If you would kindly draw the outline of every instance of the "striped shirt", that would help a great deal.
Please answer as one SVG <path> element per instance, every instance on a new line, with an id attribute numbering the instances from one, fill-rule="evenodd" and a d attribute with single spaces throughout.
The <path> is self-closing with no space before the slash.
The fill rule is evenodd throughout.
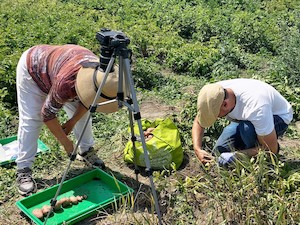
<path id="1" fill-rule="evenodd" d="M 45 122 L 50 120 L 56 118 L 58 112 L 62 107 L 65 102 L 72 101 L 77 97 L 75 86 L 76 77 L 78 72 L 81 67 L 80 63 L 87 61 L 97 61 L 99 60 L 97 56 L 89 50 L 81 46 L 68 44 L 68 45 L 57 46 L 51 45 L 38 45 L 31 48 L 28 53 L 27 58 L 27 67 L 29 73 L 38 86 L 47 96 L 41 111 L 42 120 Z"/>

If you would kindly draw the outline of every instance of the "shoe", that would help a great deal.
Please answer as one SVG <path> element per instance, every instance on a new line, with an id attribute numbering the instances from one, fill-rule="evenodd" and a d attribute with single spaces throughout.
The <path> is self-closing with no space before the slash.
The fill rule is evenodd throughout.
<path id="1" fill-rule="evenodd" d="M 26 196 L 32 193 L 36 192 L 37 188 L 36 182 L 35 181 L 32 177 L 32 172 L 30 168 L 26 167 L 26 168 L 17 170 L 17 176 L 16 183 L 17 181 L 18 192 L 22 195 Z"/>
<path id="2" fill-rule="evenodd" d="M 105 168 L 105 164 L 104 163 L 97 155 L 93 147 L 90 147 L 89 150 L 81 154 L 79 152 L 77 155 L 77 159 L 81 161 L 85 161 L 87 163 L 100 168 L 100 169 L 104 169 Z"/>

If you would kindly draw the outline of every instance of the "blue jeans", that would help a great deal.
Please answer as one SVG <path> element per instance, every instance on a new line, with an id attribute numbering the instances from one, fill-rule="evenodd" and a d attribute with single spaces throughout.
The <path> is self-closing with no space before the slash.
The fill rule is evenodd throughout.
<path id="1" fill-rule="evenodd" d="M 236 150 L 241 150 L 251 148 L 257 146 L 258 139 L 254 127 L 252 123 L 248 121 L 242 121 L 238 122 L 232 122 L 227 126 L 224 129 L 222 133 L 218 139 L 212 152 L 220 154 L 224 152 L 230 152 Z M 274 120 L 275 132 L 276 132 L 277 138 L 283 135 L 287 129 L 288 125 L 283 121 L 281 117 L 275 115 L 273 116 Z"/>

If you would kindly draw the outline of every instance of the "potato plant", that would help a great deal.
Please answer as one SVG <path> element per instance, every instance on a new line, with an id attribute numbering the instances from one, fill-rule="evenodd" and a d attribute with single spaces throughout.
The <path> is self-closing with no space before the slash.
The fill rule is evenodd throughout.
<path id="1" fill-rule="evenodd" d="M 235 168 L 229 171 L 221 169 L 214 164 L 207 167 L 200 165 L 194 156 L 191 138 L 192 123 L 196 113 L 196 103 L 198 91 L 206 83 L 232 78 L 245 77 L 264 80 L 277 88 L 291 102 L 294 112 L 294 119 L 287 135 L 295 141 L 300 137 L 294 125 L 300 119 L 300 88 L 299 84 L 300 66 L 300 9 L 298 0 L 162 0 L 158 1 L 134 0 L 113 1 L 95 0 L 1 0 L 0 8 L 0 137 L 4 138 L 17 134 L 18 116 L 16 100 L 16 66 L 23 51 L 36 44 L 79 44 L 92 50 L 95 54 L 99 55 L 99 44 L 94 35 L 103 27 L 123 31 L 131 40 L 129 47 L 132 51 L 132 73 L 139 100 L 151 99 L 166 105 L 179 108 L 180 112 L 172 117 L 179 129 L 186 158 L 185 166 L 178 171 L 169 170 L 155 171 L 154 175 L 163 205 L 163 217 L 166 224 L 300 224 L 299 204 L 299 162 L 291 160 L 300 157 L 298 148 L 290 147 L 283 148 L 283 155 L 291 161 L 283 161 L 280 157 L 261 154 L 252 161 L 244 161 Z M 105 161 L 116 164 L 123 169 L 127 168 L 122 161 L 122 152 L 128 137 L 128 115 L 124 109 L 112 115 L 97 114 L 93 117 L 94 133 L 101 156 Z M 40 171 L 36 176 L 45 188 L 56 183 L 68 162 L 66 156 L 61 147 L 46 127 L 41 133 L 40 137 L 52 150 L 35 158 L 34 170 Z M 15 185 L 15 164 L 0 168 L 0 205 L 0 224 L 23 224 L 25 219 L 15 212 L 14 203 L 19 198 Z M 139 208 L 143 216 L 137 218 L 129 207 L 118 209 L 120 214 L 125 214 L 129 224 L 149 224 L 155 217 L 153 203 L 146 190 L 135 200 L 143 206 Z M 206 148 L 211 148 L 222 128 L 226 125 L 226 121 L 221 120 L 205 132 L 205 142 Z M 81 172 L 81 169 L 74 169 L 70 177 Z M 102 220 L 96 217 L 93 222 L 101 224 Z M 60 113 L 61 120 L 66 120 L 65 114 Z M 145 211 L 151 212 L 148 218 Z"/>

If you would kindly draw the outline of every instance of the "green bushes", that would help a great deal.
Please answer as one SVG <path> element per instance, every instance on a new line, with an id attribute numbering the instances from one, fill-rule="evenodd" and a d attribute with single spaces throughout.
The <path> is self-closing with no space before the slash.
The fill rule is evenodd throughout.
<path id="1" fill-rule="evenodd" d="M 198 42 L 193 43 L 188 43 L 179 48 L 175 49 L 171 49 L 169 53 L 167 58 L 168 64 L 175 72 L 180 73 L 187 73 L 191 75 L 208 77 L 212 70 L 212 65 L 217 62 L 220 56 L 218 49 L 213 48 L 210 46 L 205 46 Z"/>
<path id="2" fill-rule="evenodd" d="M 132 73 L 136 87 L 146 90 L 149 90 L 158 89 L 162 87 L 167 84 L 167 78 L 163 77 L 159 70 L 160 68 L 161 67 L 156 64 L 150 62 L 152 61 L 143 59 L 138 59 L 135 64 L 136 64 L 134 69 Z"/>
<path id="3" fill-rule="evenodd" d="M 18 60 L 24 50 L 36 44 L 63 44 L 70 43 L 82 45 L 99 54 L 99 44 L 95 37 L 96 32 L 105 27 L 117 30 L 121 30 L 132 40 L 129 46 L 133 51 L 133 73 L 136 86 L 145 90 L 158 89 L 168 84 L 168 78 L 162 76 L 160 70 L 171 68 L 174 73 L 185 75 L 188 79 L 192 77 L 199 78 L 200 84 L 204 78 L 209 81 L 240 77 L 254 77 L 265 80 L 279 89 L 292 104 L 295 114 L 295 120 L 300 119 L 299 86 L 300 62 L 299 48 L 300 10 L 296 0 L 288 1 L 281 0 L 261 1 L 227 1 L 213 0 L 180 1 L 168 0 L 147 2 L 142 0 L 137 1 L 129 0 L 119 2 L 71 0 L 52 1 L 48 0 L 37 1 L 23 0 L 12 1 L 5 0 L 1 2 L 0 31 L 0 86 L 6 88 L 6 94 L 2 99 L 4 107 L 11 108 L 16 105 L 15 71 Z"/>
<path id="4" fill-rule="evenodd" d="M 8 107 L 7 103 L 3 102 L 3 100 L 8 94 L 7 88 L 4 88 L 0 89 L 0 119 L 1 117 L 0 124 L 0 139 L 7 138 L 7 137 L 15 135 L 17 132 L 17 123 L 16 116 L 14 110 L 16 110 L 15 108 L 12 110 L 10 110 L 9 105 Z"/>
<path id="5" fill-rule="evenodd" d="M 129 47 L 133 49 L 135 79 L 137 86 L 147 89 L 153 88 L 158 83 L 164 82 L 156 68 L 171 68 L 175 73 L 215 80 L 239 77 L 256 77 L 265 79 L 272 85 L 288 77 L 286 85 L 295 92 L 290 96 L 285 92 L 286 97 L 292 101 L 295 113 L 295 119 L 299 118 L 298 84 L 300 69 L 299 32 L 300 26 L 299 13 L 300 9 L 295 0 L 287 2 L 282 0 L 262 1 L 258 0 L 250 2 L 246 1 L 178 1 L 170 0 L 146 2 L 142 0 L 137 1 L 127 0 L 122 3 L 90 0 L 86 1 L 78 0 L 69 0 L 55 1 L 43 0 L 38 2 L 27 0 L 19 0 L 12 2 L 6 0 L 1 2 L 0 33 L 0 86 L 5 87 L 8 92 L 3 99 L 5 103 L 12 106 L 16 106 L 15 71 L 17 62 L 23 51 L 34 45 L 43 43 L 50 44 L 63 44 L 70 43 L 83 45 L 99 55 L 99 44 L 95 37 L 96 32 L 105 27 L 117 30 L 121 30 L 132 40 Z"/>
<path id="6" fill-rule="evenodd" d="M 1 0 L 0 7 L 0 135 L 3 139 L 17 133 L 17 113 L 15 80 L 17 63 L 23 51 L 36 44 L 78 44 L 88 48 L 99 55 L 99 44 L 95 37 L 96 33 L 104 27 L 123 31 L 131 40 L 129 47 L 133 52 L 132 71 L 134 82 L 141 95 L 181 109 L 181 113 L 173 118 L 180 131 L 184 150 L 188 155 L 192 155 L 191 127 L 196 113 L 196 104 L 198 91 L 205 83 L 239 77 L 250 77 L 264 80 L 277 88 L 292 104 L 295 121 L 300 119 L 300 9 L 298 0 L 175 0 L 133 0 L 115 1 L 93 0 Z M 276 158 L 271 162 L 266 159 L 266 155 L 261 154 L 253 161 L 232 171 L 220 170 L 215 167 L 203 168 L 199 171 L 199 163 L 193 164 L 193 158 L 188 159 L 193 167 L 182 176 L 158 177 L 159 187 L 165 194 L 165 203 L 168 211 L 163 218 L 172 224 L 299 224 L 299 173 L 291 170 L 287 165 L 282 166 Z M 93 119 L 94 125 L 94 134 L 102 154 L 107 155 L 106 159 L 113 160 L 112 152 L 120 151 L 116 160 L 120 159 L 122 149 L 127 140 L 128 116 L 124 110 L 111 115 L 97 114 Z M 40 170 L 43 178 L 49 176 L 42 169 L 46 164 L 51 168 L 62 162 L 62 153 L 58 144 L 46 128 L 41 137 L 52 150 L 47 160 L 38 156 L 34 167 Z M 15 173 L 2 168 L 6 182 L 0 187 L 1 199 L 8 199 L 16 193 L 12 188 Z M 222 128 L 226 125 L 226 121 L 221 120 L 205 132 L 204 143 L 206 147 L 211 148 Z M 293 155 L 298 158 L 298 153 Z"/>
<path id="7" fill-rule="evenodd" d="M 85 14 L 83 10 L 73 5 L 64 4 L 60 4 L 54 1 L 41 1 L 37 2 L 31 1 L 20 0 L 12 2 L 6 1 L 1 1 L 0 34 L 1 45 L 0 52 L 0 83 L 1 87 L 7 87 L 10 94 L 6 96 L 5 101 L 15 106 L 15 94 L 16 90 L 15 87 L 16 65 L 23 51 L 34 45 L 41 44 L 65 44 L 67 43 L 80 44 L 90 48 L 93 44 L 94 36 L 97 28 L 93 28 L 93 23 L 89 22 L 91 14 Z"/>

